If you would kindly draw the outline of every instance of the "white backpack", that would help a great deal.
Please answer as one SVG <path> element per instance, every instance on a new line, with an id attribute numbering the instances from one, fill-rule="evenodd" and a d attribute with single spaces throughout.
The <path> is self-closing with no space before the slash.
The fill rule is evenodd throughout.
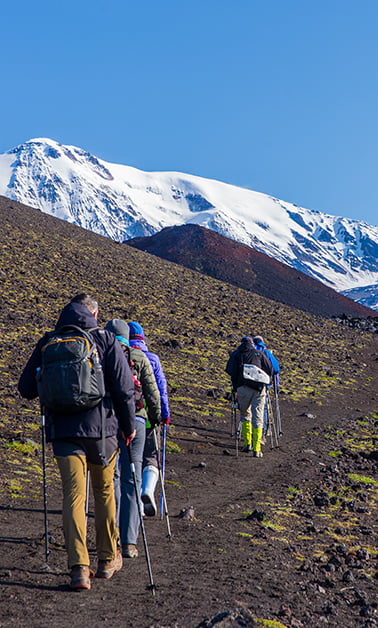
<path id="1" fill-rule="evenodd" d="M 266 384 L 270 384 L 270 377 L 267 373 L 257 366 L 253 364 L 243 364 L 243 379 L 250 380 L 259 383 Z"/>

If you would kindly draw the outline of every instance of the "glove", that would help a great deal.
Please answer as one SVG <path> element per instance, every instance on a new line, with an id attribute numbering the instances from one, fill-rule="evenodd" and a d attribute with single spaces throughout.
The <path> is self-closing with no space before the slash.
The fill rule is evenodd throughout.
<path id="1" fill-rule="evenodd" d="M 136 430 L 134 430 L 130 435 L 126 436 L 125 437 L 125 441 L 126 447 L 130 447 L 128 446 L 130 445 L 132 440 L 135 438 L 136 434 Z"/>
<path id="2" fill-rule="evenodd" d="M 162 419 L 162 424 L 165 425 L 169 425 L 171 421 L 171 418 L 169 417 L 165 418 Z"/>
<path id="3" fill-rule="evenodd" d="M 160 425 L 161 420 L 159 416 L 159 418 L 154 418 L 148 417 L 149 422 L 152 428 L 154 428 Z"/>

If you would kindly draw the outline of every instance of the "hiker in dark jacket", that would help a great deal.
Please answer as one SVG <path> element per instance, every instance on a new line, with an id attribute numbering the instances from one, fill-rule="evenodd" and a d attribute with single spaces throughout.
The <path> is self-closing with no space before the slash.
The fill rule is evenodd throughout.
<path id="1" fill-rule="evenodd" d="M 141 386 L 142 397 L 135 400 L 136 426 L 136 435 L 131 444 L 131 454 L 135 469 L 135 475 L 137 483 L 138 495 L 140 495 L 142 479 L 142 465 L 146 434 L 146 422 L 148 418 L 157 424 L 160 420 L 160 396 L 153 370 L 150 362 L 144 352 L 130 346 L 129 339 L 129 325 L 121 319 L 113 319 L 106 324 L 105 328 L 114 333 L 121 346 L 128 361 L 135 370 L 135 375 Z M 128 448 L 122 439 L 119 444 L 120 452 L 120 467 L 116 468 L 115 485 L 117 509 L 117 522 L 119 526 L 122 548 L 122 555 L 127 558 L 134 558 L 138 556 L 137 542 L 139 531 L 139 516 Z"/>
<path id="2" fill-rule="evenodd" d="M 64 325 L 75 325 L 90 331 L 95 341 L 104 376 L 106 395 L 100 404 L 88 410 L 68 415 L 46 410 L 46 438 L 51 442 L 61 475 L 63 488 L 63 526 L 71 578 L 70 588 L 75 589 L 90 589 L 90 562 L 86 542 L 86 516 L 85 512 L 87 471 L 90 471 L 95 505 L 96 546 L 98 559 L 97 578 L 109 578 L 122 567 L 122 555 L 117 551 L 118 533 L 116 524 L 113 480 L 118 446 L 117 432 L 121 431 L 126 441 L 131 441 L 135 435 L 134 384 L 130 370 L 121 348 L 114 335 L 98 327 L 97 322 L 98 304 L 94 298 L 86 294 L 79 294 L 61 312 L 55 328 L 57 330 Z M 18 388 L 21 395 L 29 400 L 37 397 L 36 369 L 41 366 L 41 351 L 51 334 L 46 334 L 38 342 L 19 380 Z M 102 440 L 102 428 L 105 424 L 105 438 Z"/>
<path id="3" fill-rule="evenodd" d="M 262 382 L 265 380 L 269 383 L 273 373 L 272 365 L 266 356 L 254 346 L 253 339 L 249 336 L 245 336 L 242 340 L 241 345 L 231 354 L 226 367 L 226 371 L 231 377 L 233 390 L 237 393 L 237 399 L 241 417 L 244 445 L 243 452 L 250 452 L 252 449 L 254 457 L 262 457 L 261 446 L 263 431 L 265 398 L 266 396 L 266 384 Z M 261 381 L 250 380 L 245 377 L 244 365 L 255 365 L 258 369 L 256 377 Z M 264 374 L 259 374 L 260 370 Z"/>
<path id="4" fill-rule="evenodd" d="M 144 505 L 144 513 L 148 516 L 155 516 L 157 509 L 154 494 L 159 475 L 158 466 L 158 452 L 155 445 L 155 437 L 160 441 L 160 431 L 158 428 L 159 423 L 154 418 L 149 415 L 146 427 L 146 438 L 143 459 L 142 489 L 141 494 Z M 148 358 L 152 367 L 160 394 L 161 406 L 161 423 L 167 426 L 170 422 L 170 413 L 166 378 L 158 355 L 149 351 L 145 339 L 144 331 L 141 325 L 137 321 L 132 321 L 128 323 L 130 331 L 130 346 L 143 352 Z"/>

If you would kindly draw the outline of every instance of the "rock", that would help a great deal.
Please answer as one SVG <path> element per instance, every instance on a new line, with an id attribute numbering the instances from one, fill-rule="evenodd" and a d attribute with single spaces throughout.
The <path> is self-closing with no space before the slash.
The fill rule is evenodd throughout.
<path id="1" fill-rule="evenodd" d="M 180 513 L 179 514 L 179 518 L 190 521 L 194 520 L 194 510 L 193 506 L 189 506 L 189 507 L 181 509 Z"/>
<path id="2" fill-rule="evenodd" d="M 196 626 L 196 628 L 239 628 L 237 627 L 251 628 L 257 625 L 252 615 L 248 609 L 235 609 L 228 611 L 223 611 L 218 613 L 211 618 L 206 619 Z"/>
<path id="3" fill-rule="evenodd" d="M 253 512 L 246 517 L 246 520 L 252 520 L 263 521 L 266 513 L 264 511 L 255 509 Z"/>
<path id="4" fill-rule="evenodd" d="M 184 345 L 179 341 L 175 339 L 170 339 L 164 343 L 164 347 L 165 346 L 175 349 L 182 349 Z"/>
<path id="5" fill-rule="evenodd" d="M 314 496 L 313 501 L 314 499 L 314 504 L 318 507 L 322 507 L 329 506 L 329 499 L 326 493 L 322 492 Z"/>
<path id="6" fill-rule="evenodd" d="M 343 574 L 342 578 L 343 582 L 347 583 L 350 582 L 354 581 L 354 579 L 355 579 L 351 570 L 348 570 Z"/>

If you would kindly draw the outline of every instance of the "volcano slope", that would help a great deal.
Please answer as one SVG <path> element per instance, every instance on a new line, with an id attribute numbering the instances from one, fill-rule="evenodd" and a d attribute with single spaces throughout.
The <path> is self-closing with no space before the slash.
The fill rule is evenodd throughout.
<path id="1" fill-rule="evenodd" d="M 342 326 L 324 318 L 299 311 L 94 234 L 6 199 L 0 199 L 1 233 L 0 365 L 1 381 L 0 410 L 0 626 L 109 626 L 179 628 L 249 626 L 371 627 L 377 624 L 376 584 L 377 580 L 377 336 Z M 47 491 L 50 553 L 46 564 L 44 552 L 44 529 L 39 404 L 20 399 L 16 389 L 19 375 L 38 337 L 53 326 L 60 310 L 76 292 L 85 290 L 99 296 L 101 325 L 113 317 L 138 320 L 144 325 L 150 348 L 159 353 L 168 380 L 172 420 L 168 436 L 166 484 L 172 539 L 167 538 L 167 520 L 147 519 L 145 525 L 156 593 L 148 591 L 149 577 L 141 539 L 139 559 L 125 561 L 124 568 L 109 581 L 95 580 L 90 592 L 70 593 L 62 533 L 60 480 L 49 447 L 47 454 Z M 283 431 L 278 448 L 266 444 L 262 460 L 235 453 L 235 441 L 230 436 L 229 382 L 224 370 L 228 355 L 246 332 L 261 333 L 282 363 L 280 403 Z M 93 505 L 90 498 L 88 537 L 92 560 L 95 567 Z M 179 516 L 191 506 L 192 517 Z"/>
<path id="2" fill-rule="evenodd" d="M 126 241 L 127 244 L 181 265 L 203 273 L 219 280 L 232 284 L 259 295 L 304 311 L 325 317 L 337 316 L 343 314 L 354 317 L 377 317 L 376 312 L 350 299 L 328 287 L 323 283 L 257 250 L 226 237 L 210 229 L 194 224 L 188 224 L 165 228 L 151 236 L 136 238 Z"/>

